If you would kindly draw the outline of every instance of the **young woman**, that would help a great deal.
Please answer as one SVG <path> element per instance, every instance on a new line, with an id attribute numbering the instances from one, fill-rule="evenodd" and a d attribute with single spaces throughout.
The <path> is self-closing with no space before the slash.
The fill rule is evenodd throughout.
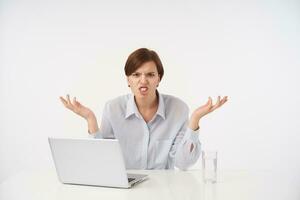
<path id="1" fill-rule="evenodd" d="M 188 106 L 181 100 L 173 96 L 162 94 L 157 91 L 158 86 L 164 75 L 164 70 L 160 59 L 156 52 L 145 48 L 142 48 L 135 51 L 129 56 L 125 65 L 125 73 L 127 77 L 128 87 L 131 88 L 132 94 L 121 96 L 106 103 L 103 113 L 100 129 L 98 128 L 98 124 L 94 112 L 79 102 L 74 97 L 72 103 L 68 94 L 65 100 L 62 96 L 60 98 L 65 107 L 87 120 L 89 133 L 96 138 L 116 138 L 119 140 L 124 157 L 127 169 L 174 169 L 175 166 L 183 170 L 195 163 L 199 157 L 201 150 L 201 145 L 198 138 L 199 130 L 199 122 L 202 117 L 220 107 L 227 101 L 227 97 L 222 98 L 218 97 L 217 101 L 214 105 L 210 97 L 205 105 L 201 106 L 194 111 L 189 119 L 189 113 Z"/>

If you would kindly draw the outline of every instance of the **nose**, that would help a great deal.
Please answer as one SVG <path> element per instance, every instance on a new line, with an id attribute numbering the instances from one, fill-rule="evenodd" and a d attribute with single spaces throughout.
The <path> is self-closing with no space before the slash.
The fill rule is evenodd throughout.
<path id="1" fill-rule="evenodd" d="M 142 74 L 141 77 L 140 81 L 143 83 L 147 83 L 148 80 L 146 74 Z"/>

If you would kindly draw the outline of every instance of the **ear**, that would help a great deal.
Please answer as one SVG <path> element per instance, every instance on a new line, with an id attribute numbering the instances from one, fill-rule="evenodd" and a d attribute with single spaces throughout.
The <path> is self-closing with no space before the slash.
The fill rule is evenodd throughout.
<path id="1" fill-rule="evenodd" d="M 129 76 L 126 76 L 127 84 L 130 85 L 129 78 Z"/>
<path id="2" fill-rule="evenodd" d="M 158 87 L 161 80 L 160 78 L 160 74 L 158 77 L 158 82 L 156 87 Z"/>

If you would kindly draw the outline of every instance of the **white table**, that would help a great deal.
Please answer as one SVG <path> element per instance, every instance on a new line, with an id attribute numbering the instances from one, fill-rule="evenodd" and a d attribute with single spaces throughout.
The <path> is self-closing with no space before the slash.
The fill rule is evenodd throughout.
<path id="1" fill-rule="evenodd" d="M 244 171 L 218 171 L 218 182 L 215 184 L 203 184 L 201 171 L 197 170 L 186 171 L 170 170 L 136 171 L 132 172 L 149 174 L 149 179 L 137 185 L 130 189 L 121 189 L 63 184 L 58 181 L 55 170 L 50 170 L 30 172 L 26 171 L 15 175 L 4 181 L 0 186 L 0 200 L 55 200 L 75 200 L 79 199 L 90 200 L 105 200 L 114 199 L 123 200 L 128 199 L 132 200 L 139 199 L 148 200 L 161 199 L 166 200 L 170 199 L 175 200 L 195 199 L 216 200 L 249 200 L 259 199 L 266 200 L 275 200 L 279 199 L 286 200 L 300 200 L 300 188 L 295 188 L 290 181 L 268 171 L 258 171 L 254 172 Z"/>

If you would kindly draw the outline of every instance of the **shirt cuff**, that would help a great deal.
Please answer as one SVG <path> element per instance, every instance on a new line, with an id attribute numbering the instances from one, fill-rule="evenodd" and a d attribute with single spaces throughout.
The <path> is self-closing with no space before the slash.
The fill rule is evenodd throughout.
<path id="1" fill-rule="evenodd" d="M 199 129 L 195 130 L 193 130 L 189 128 L 187 128 L 186 131 L 185 135 L 185 139 L 190 139 L 195 142 L 199 140 Z"/>
<path id="2" fill-rule="evenodd" d="M 100 134 L 100 130 L 96 131 L 98 132 L 92 133 L 93 134 L 88 133 L 88 138 L 98 138 L 102 139 L 103 138 L 101 132 Z"/>

